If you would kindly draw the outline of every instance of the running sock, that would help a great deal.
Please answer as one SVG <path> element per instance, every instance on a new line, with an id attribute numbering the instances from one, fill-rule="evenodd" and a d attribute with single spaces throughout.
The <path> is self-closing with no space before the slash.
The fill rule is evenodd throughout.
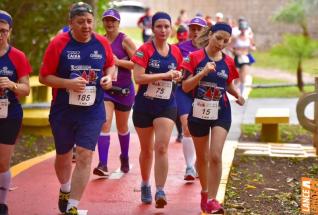
<path id="1" fill-rule="evenodd" d="M 71 188 L 71 181 L 66 182 L 68 183 L 62 184 L 61 183 L 61 188 L 60 188 L 62 192 L 66 193 L 70 192 Z"/>
<path id="2" fill-rule="evenodd" d="M 149 181 L 142 181 L 141 184 L 141 186 L 148 186 L 146 187 L 150 186 L 150 185 Z"/>
<path id="3" fill-rule="evenodd" d="M 68 200 L 67 210 L 66 210 L 67 212 L 70 208 L 74 207 L 78 208 L 79 202 L 79 200 L 71 199 Z"/>
<path id="4" fill-rule="evenodd" d="M 98 140 L 98 149 L 99 155 L 100 165 L 107 165 L 108 159 L 108 155 L 110 143 L 110 135 L 109 133 L 105 133 L 101 132 L 99 137 Z"/>
<path id="5" fill-rule="evenodd" d="M 120 144 L 121 152 L 121 156 L 124 158 L 128 158 L 129 145 L 130 139 L 130 133 L 128 130 L 126 134 L 122 134 L 118 133 L 118 136 Z"/>
<path id="6" fill-rule="evenodd" d="M 160 186 L 156 186 L 156 192 L 163 191 L 163 188 L 165 187 Z"/>
<path id="7" fill-rule="evenodd" d="M 194 167 L 195 159 L 196 158 L 195 153 L 195 149 L 193 141 L 191 137 L 184 137 L 182 141 L 183 145 L 183 151 L 187 167 Z"/>
<path id="8" fill-rule="evenodd" d="M 11 173 L 9 169 L 8 171 L 1 173 L 0 174 L 0 204 L 6 204 L 7 198 L 7 194 L 9 190 L 10 186 L 11 178 Z"/>

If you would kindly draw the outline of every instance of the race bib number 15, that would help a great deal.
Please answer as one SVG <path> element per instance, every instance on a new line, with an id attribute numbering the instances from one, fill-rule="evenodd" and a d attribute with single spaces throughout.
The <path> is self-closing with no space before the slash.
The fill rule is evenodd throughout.
<path id="1" fill-rule="evenodd" d="M 193 104 L 193 115 L 194 117 L 206 120 L 214 120 L 218 119 L 218 113 L 219 105 L 219 101 L 207 101 L 195 98 Z"/>

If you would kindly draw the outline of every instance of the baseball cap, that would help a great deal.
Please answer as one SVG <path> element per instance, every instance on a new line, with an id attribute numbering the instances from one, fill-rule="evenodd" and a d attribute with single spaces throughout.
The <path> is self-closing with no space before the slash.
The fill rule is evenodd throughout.
<path id="1" fill-rule="evenodd" d="M 94 15 L 93 13 L 93 9 L 92 8 L 89 4 L 82 2 L 78 2 L 74 4 L 70 10 L 69 15 L 70 18 L 72 18 L 77 15 L 81 15 L 86 12 L 91 14 Z"/>
<path id="2" fill-rule="evenodd" d="M 223 19 L 224 16 L 223 13 L 219 12 L 217 12 L 215 16 L 216 17 Z"/>
<path id="3" fill-rule="evenodd" d="M 108 17 L 112 17 L 118 21 L 120 21 L 121 17 L 120 19 L 120 15 L 118 11 L 114 9 L 109 9 L 107 10 L 103 13 L 102 19 L 103 18 Z"/>
<path id="4" fill-rule="evenodd" d="M 205 20 L 203 19 L 201 18 L 203 17 L 196 17 L 192 19 L 191 18 L 190 24 L 189 22 L 188 26 L 193 25 L 198 25 L 202 27 L 205 27 L 207 24 Z"/>

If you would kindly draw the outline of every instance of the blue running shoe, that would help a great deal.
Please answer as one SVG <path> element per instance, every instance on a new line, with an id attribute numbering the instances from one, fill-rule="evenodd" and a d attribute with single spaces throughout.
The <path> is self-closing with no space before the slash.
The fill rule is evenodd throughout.
<path id="1" fill-rule="evenodd" d="M 142 185 L 144 186 L 141 186 L 141 201 L 145 204 L 151 204 L 152 202 L 151 187 L 146 185 Z"/>
<path id="2" fill-rule="evenodd" d="M 166 206 L 167 204 L 166 196 L 163 190 L 159 190 L 161 191 L 156 192 L 155 196 L 156 206 L 154 207 L 159 208 L 164 208 L 165 204 Z"/>

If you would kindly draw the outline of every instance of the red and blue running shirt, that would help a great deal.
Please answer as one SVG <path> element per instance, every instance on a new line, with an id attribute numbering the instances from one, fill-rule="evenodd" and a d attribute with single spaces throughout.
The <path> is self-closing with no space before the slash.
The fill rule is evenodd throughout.
<path id="1" fill-rule="evenodd" d="M 159 54 L 154 45 L 152 41 L 150 41 L 142 45 L 136 52 L 132 59 L 133 62 L 145 68 L 145 74 L 165 73 L 171 70 L 180 70 L 182 61 L 182 56 L 180 51 L 178 47 L 174 45 L 169 45 L 169 52 L 167 56 L 163 56 Z M 137 94 L 135 98 L 134 110 L 140 112 L 144 112 L 157 114 L 167 109 L 176 107 L 175 94 L 175 87 L 174 85 L 169 99 L 156 98 L 145 96 L 148 86 L 147 84 L 140 84 Z M 170 79 L 166 81 L 171 81 Z"/>
<path id="2" fill-rule="evenodd" d="M 0 77 L 8 77 L 10 81 L 16 82 L 23 77 L 29 75 L 32 70 L 31 66 L 23 52 L 11 46 L 10 46 L 6 54 L 0 57 Z M 8 89 L 0 89 L 0 99 L 7 99 L 10 103 L 8 109 L 8 114 L 7 118 L 12 119 L 22 119 L 23 113 L 21 105 L 18 100 L 14 92 Z"/>
<path id="3" fill-rule="evenodd" d="M 219 100 L 218 120 L 226 122 L 231 122 L 231 109 L 229 101 L 227 95 L 226 96 L 227 85 L 231 83 L 235 79 L 239 78 L 239 74 L 235 66 L 233 59 L 223 53 L 221 61 L 216 61 L 216 72 L 211 72 L 206 76 L 202 78 L 198 86 L 194 89 L 193 94 L 193 98 L 196 98 L 209 101 L 214 100 Z M 208 56 L 204 48 L 197 51 L 193 52 L 183 61 L 182 68 L 190 73 L 194 76 L 202 70 L 208 62 L 214 62 Z M 194 118 L 190 120 L 202 122 L 207 121 L 202 119 Z M 191 118 L 193 109 L 188 116 Z"/>
<path id="4" fill-rule="evenodd" d="M 68 79 L 81 76 L 89 82 L 87 86 L 96 86 L 96 98 L 94 104 L 90 106 L 85 106 L 69 105 L 69 91 L 63 88 L 53 88 L 53 97 L 50 114 L 50 117 L 61 119 L 86 120 L 102 119 L 105 118 L 105 110 L 103 101 L 103 97 L 104 92 L 100 85 L 100 78 L 105 75 L 105 70 L 114 65 L 113 53 L 109 44 L 106 38 L 100 35 L 93 33 L 90 41 L 86 43 L 81 43 L 72 38 L 71 32 L 68 32 L 57 35 L 50 43 L 45 53 L 41 69 L 41 75 L 45 76 L 50 75 L 54 75 L 61 78 Z"/>

